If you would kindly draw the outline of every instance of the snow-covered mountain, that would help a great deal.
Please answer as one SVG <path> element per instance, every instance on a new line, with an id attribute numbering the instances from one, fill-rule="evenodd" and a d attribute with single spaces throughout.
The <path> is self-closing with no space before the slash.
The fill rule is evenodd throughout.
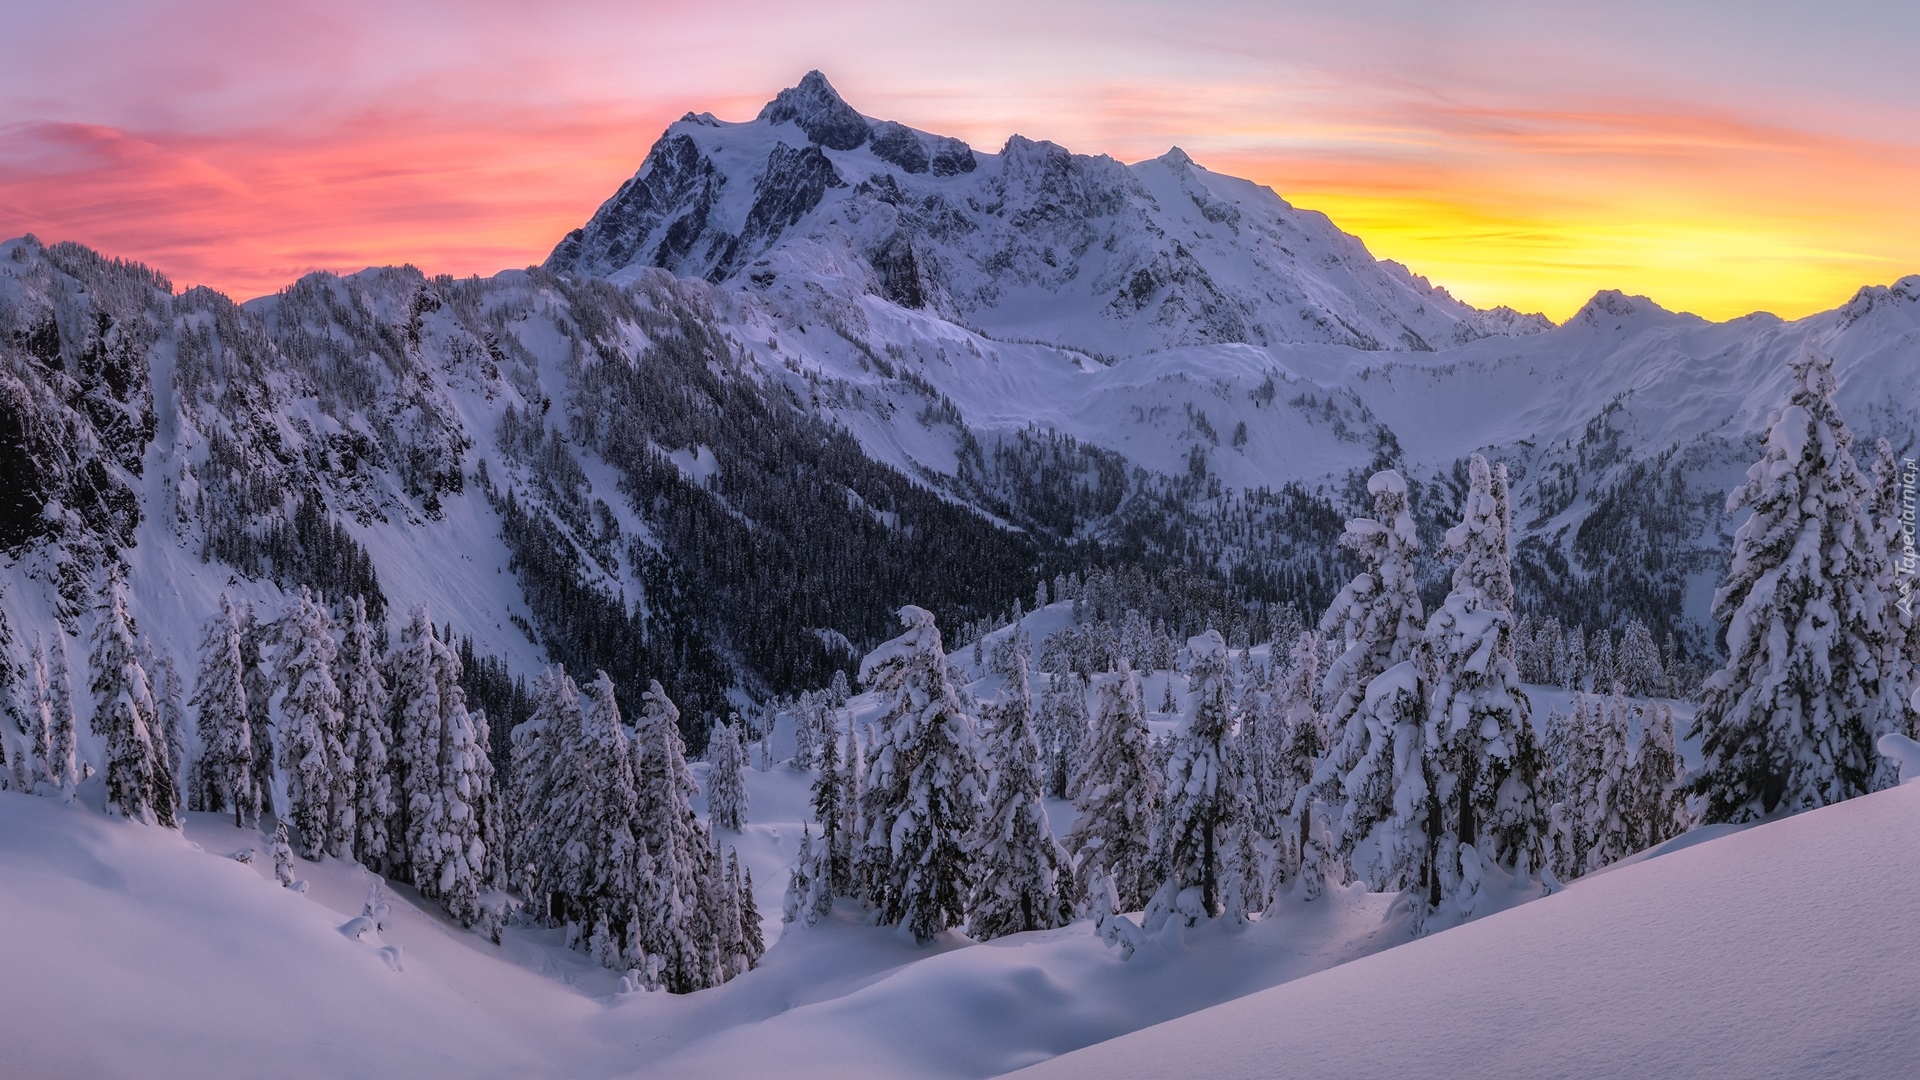
<path id="1" fill-rule="evenodd" d="M 15 660 L 33 631 L 84 631 L 104 560 L 128 562 L 137 617 L 180 660 L 223 589 L 266 601 L 301 583 L 400 612 L 419 602 L 517 675 L 551 659 L 611 673 L 626 695 L 658 676 L 686 707 L 690 734 L 741 699 L 815 686 L 889 633 L 899 603 L 927 605 L 950 629 L 1002 614 L 1039 579 L 1096 566 L 1183 571 L 1245 601 L 1243 630 L 1285 601 L 1315 617 L 1349 571 L 1333 543 L 1370 470 L 1391 463 L 1407 474 L 1429 551 L 1463 491 L 1465 455 L 1483 451 L 1513 470 L 1520 604 L 1573 624 L 1670 626 L 1696 659 L 1717 648 L 1705 609 L 1728 550 L 1724 494 L 1752 459 L 1766 412 L 1784 398 L 1788 360 L 1810 346 L 1835 354 L 1841 404 L 1866 449 L 1880 436 L 1911 452 L 1920 387 L 1920 276 L 1864 289 L 1844 307 L 1789 323 L 1763 314 L 1717 324 L 1604 291 L 1564 325 L 1463 306 L 1267 189 L 1207 171 L 1177 152 L 1132 167 L 1016 137 L 997 155 L 858 114 L 813 73 L 743 124 L 692 115 L 669 128 L 635 176 L 541 267 L 458 282 L 399 267 L 314 276 L 244 305 L 73 246 L 13 240 L 0 253 L 0 548 Z M 1436 592 L 1446 568 L 1429 561 L 1423 579 Z"/>
<path id="2" fill-rule="evenodd" d="M 1338 230 L 1324 215 L 1294 208 L 1267 187 L 1210 172 L 1177 148 L 1133 166 L 1015 135 L 996 153 L 855 112 L 815 70 L 743 124 L 692 113 L 666 129 L 635 176 L 548 257 L 548 270 L 620 279 L 645 266 L 804 300 L 810 288 L 845 284 L 1005 339 L 1032 339 L 1119 357 L 1170 346 L 1222 343 L 1332 342 L 1370 350 L 1432 350 L 1487 336 L 1537 333 L 1549 325 L 1543 317 L 1473 309 L 1394 263 L 1373 260 L 1359 240 Z"/>

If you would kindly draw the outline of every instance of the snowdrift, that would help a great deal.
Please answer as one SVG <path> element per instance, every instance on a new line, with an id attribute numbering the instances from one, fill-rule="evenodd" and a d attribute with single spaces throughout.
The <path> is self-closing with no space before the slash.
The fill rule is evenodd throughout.
<path id="1" fill-rule="evenodd" d="M 1602 871 L 1550 898 L 1059 1058 L 1018 1073 L 1025 1080 L 1119 1080 L 1180 1075 L 1223 1080 L 1290 1077 L 1595 1077 L 1788 1078 L 1909 1076 L 1920 1065 L 1920 849 L 1920 785 L 1911 784 Z"/>

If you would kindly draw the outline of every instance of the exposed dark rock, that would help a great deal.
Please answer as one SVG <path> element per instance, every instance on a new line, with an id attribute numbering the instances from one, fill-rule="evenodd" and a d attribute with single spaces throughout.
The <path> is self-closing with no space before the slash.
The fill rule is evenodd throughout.
<path id="1" fill-rule="evenodd" d="M 930 154 L 919 133 L 896 122 L 885 121 L 873 126 L 869 149 L 876 156 L 910 174 L 923 174 L 930 170 Z"/>
<path id="2" fill-rule="evenodd" d="M 817 145 L 796 149 L 780 143 L 768 157 L 766 168 L 756 185 L 754 200 L 740 236 L 727 242 L 724 255 L 707 275 L 711 281 L 720 282 L 735 269 L 764 250 L 785 229 L 793 225 L 820 203 L 827 189 L 847 186 Z"/>
<path id="3" fill-rule="evenodd" d="M 807 72 L 797 86 L 782 91 L 761 110 L 758 119 L 774 123 L 795 123 L 815 144 L 836 150 L 853 150 L 866 142 L 871 132 L 869 123 L 843 100 L 818 70 Z"/>

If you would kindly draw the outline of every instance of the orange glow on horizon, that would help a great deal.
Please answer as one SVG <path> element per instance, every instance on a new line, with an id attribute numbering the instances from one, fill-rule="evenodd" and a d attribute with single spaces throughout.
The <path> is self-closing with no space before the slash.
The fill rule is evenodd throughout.
<path id="1" fill-rule="evenodd" d="M 1744 17 L 1745 53 L 1725 46 L 1730 25 L 1706 12 L 1654 30 L 1627 20 L 1612 29 L 1548 4 L 1436 10 L 1386 1 L 1378 16 L 1336 14 L 1300 1 L 1193 11 L 1144 0 L 1107 10 L 1056 0 L 1000 6 L 993 19 L 916 13 L 843 0 L 842 22 L 761 0 L 752 19 L 682 4 L 588 2 L 532 18 L 516 2 L 409 0 L 394 7 L 336 0 L 324 10 L 195 0 L 225 13 L 229 39 L 176 30 L 172 19 L 129 0 L 100 0 L 126 10 L 118 51 L 101 60 L 91 25 L 59 7 L 35 13 L 52 48 L 24 48 L 0 81 L 0 232 L 74 240 L 242 299 L 277 291 L 305 272 L 398 263 L 465 277 L 536 263 L 635 171 L 658 132 L 689 108 L 742 120 L 811 65 L 823 68 L 856 109 L 996 149 L 1011 132 L 1134 161 L 1178 144 L 1205 167 L 1264 183 L 1469 302 L 1567 317 L 1598 289 L 1616 288 L 1718 320 L 1764 309 L 1791 318 L 1840 305 L 1858 288 L 1920 271 L 1920 130 L 1897 63 L 1871 58 L 1901 35 L 1886 27 L 1842 40 Z M 1775 65 L 1770 51 L 1819 49 L 1819 70 Z"/>
<path id="2" fill-rule="evenodd" d="M 314 269 L 348 273 L 374 265 L 414 264 L 429 274 L 483 275 L 540 262 L 563 234 L 576 227 L 630 174 L 669 118 L 630 116 L 558 123 L 539 117 L 519 117 L 482 130 L 450 128 L 413 117 L 365 116 L 338 133 L 302 141 L 250 137 L 145 139 L 112 128 L 54 124 L 0 131 L 0 160 L 28 161 L 32 167 L 0 173 L 0 222 L 9 237 L 33 231 L 44 241 L 74 240 L 119 257 L 137 259 L 170 276 L 178 289 L 204 284 L 240 300 L 275 292 Z"/>

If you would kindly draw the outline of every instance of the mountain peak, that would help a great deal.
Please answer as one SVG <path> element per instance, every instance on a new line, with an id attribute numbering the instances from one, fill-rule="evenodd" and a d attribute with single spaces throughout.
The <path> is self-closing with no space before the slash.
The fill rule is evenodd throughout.
<path id="1" fill-rule="evenodd" d="M 865 143 L 871 132 L 871 125 L 843 99 L 819 70 L 809 70 L 796 86 L 783 90 L 758 113 L 758 119 L 775 124 L 794 122 L 814 143 L 836 150 L 852 150 Z"/>
<path id="2" fill-rule="evenodd" d="M 1570 321 L 1579 320 L 1598 325 L 1603 318 L 1610 316 L 1616 319 L 1649 313 L 1672 314 L 1646 296 L 1628 294 L 1616 289 L 1603 289 L 1596 292 L 1593 296 Z"/>

